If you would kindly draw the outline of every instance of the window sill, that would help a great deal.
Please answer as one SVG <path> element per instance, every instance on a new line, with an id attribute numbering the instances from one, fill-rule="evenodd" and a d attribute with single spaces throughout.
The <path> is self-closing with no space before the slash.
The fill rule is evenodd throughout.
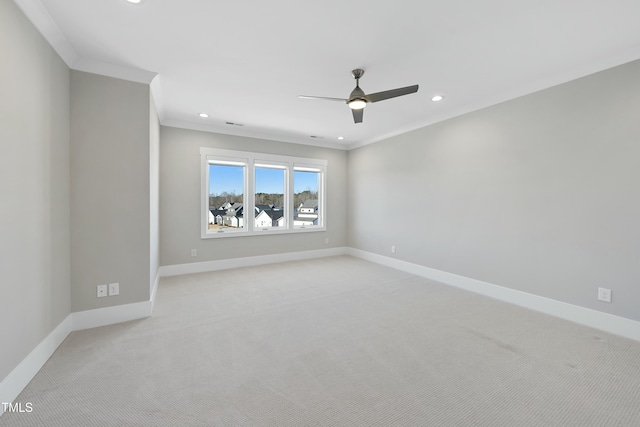
<path id="1" fill-rule="evenodd" d="M 293 229 L 286 229 L 282 230 L 278 229 L 258 229 L 250 231 L 224 231 L 208 232 L 201 235 L 201 239 L 207 239 L 228 238 L 239 237 L 260 236 L 276 234 L 293 234 L 315 232 L 321 232 L 326 231 L 326 227 L 316 226 L 309 226 L 307 227 L 297 227 Z"/>

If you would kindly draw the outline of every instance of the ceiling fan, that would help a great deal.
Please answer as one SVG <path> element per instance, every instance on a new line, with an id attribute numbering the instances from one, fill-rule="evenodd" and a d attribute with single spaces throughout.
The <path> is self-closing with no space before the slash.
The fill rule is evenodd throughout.
<path id="1" fill-rule="evenodd" d="M 326 97 L 310 96 L 300 95 L 299 98 L 306 99 L 314 99 L 336 101 L 345 103 L 351 108 L 355 124 L 363 122 L 363 110 L 367 103 L 372 103 L 413 93 L 418 91 L 418 85 L 409 86 L 375 93 L 366 95 L 359 85 L 359 80 L 364 74 L 364 69 L 353 69 L 352 74 L 356 81 L 356 86 L 347 99 Z"/>

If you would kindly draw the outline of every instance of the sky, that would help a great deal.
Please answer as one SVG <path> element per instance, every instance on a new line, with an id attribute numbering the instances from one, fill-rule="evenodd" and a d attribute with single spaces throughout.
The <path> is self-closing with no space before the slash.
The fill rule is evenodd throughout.
<path id="1" fill-rule="evenodd" d="M 210 177 L 209 186 L 211 194 L 218 194 L 225 192 L 239 194 L 243 192 L 243 166 L 221 165 L 212 164 L 210 167 Z M 256 168 L 256 193 L 282 194 L 284 189 L 284 170 L 267 168 Z M 299 193 L 306 190 L 310 190 L 314 192 L 318 192 L 318 175 L 316 172 L 298 171 L 294 171 L 294 193 Z"/>

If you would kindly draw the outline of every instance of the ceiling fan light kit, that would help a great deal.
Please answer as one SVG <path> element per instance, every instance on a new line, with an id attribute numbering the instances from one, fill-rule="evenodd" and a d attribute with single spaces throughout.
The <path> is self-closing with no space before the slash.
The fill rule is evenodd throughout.
<path id="1" fill-rule="evenodd" d="M 353 117 L 355 123 L 361 123 L 363 119 L 363 110 L 368 103 L 372 103 L 392 98 L 417 92 L 419 87 L 418 85 L 409 86 L 375 93 L 367 95 L 359 86 L 359 80 L 364 74 L 364 69 L 355 69 L 351 71 L 353 76 L 356 80 L 356 86 L 347 99 L 300 95 L 299 98 L 306 99 L 315 99 L 336 101 L 340 101 L 346 103 L 352 111 Z"/>
<path id="2" fill-rule="evenodd" d="M 348 102 L 349 107 L 352 109 L 363 109 L 366 105 L 366 101 L 362 99 L 353 99 Z"/>

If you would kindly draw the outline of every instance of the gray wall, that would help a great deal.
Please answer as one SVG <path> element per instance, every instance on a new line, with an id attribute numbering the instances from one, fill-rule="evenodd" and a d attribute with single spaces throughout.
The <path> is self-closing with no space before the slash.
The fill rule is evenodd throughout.
<path id="1" fill-rule="evenodd" d="M 640 200 L 638 186 L 640 179 L 640 61 L 613 69 L 351 151 L 349 155 L 349 244 L 353 247 L 429 267 L 640 321 L 640 271 L 637 266 L 640 259 Z M 598 285 L 613 289 L 613 304 L 596 301 Z M 397 253 L 392 255 L 389 248 L 397 245 Z"/>
<path id="2" fill-rule="evenodd" d="M 106 77 L 73 70 L 71 74 L 71 276 L 72 285 L 71 306 L 73 312 L 149 300 L 151 255 L 150 216 L 151 195 L 150 162 L 151 156 L 150 89 L 148 85 Z M 96 285 L 120 282 L 120 296 L 96 298 Z"/>
<path id="3" fill-rule="evenodd" d="M 69 201 L 69 69 L 30 23 L 12 1 L 0 1 L 0 119 L 0 326 L 0 382 L 4 379 L 44 338 L 70 314 Z"/>
<path id="4" fill-rule="evenodd" d="M 346 205 L 347 201 L 346 170 L 347 155 L 346 151 L 279 142 L 166 127 L 161 127 L 160 172 L 160 247 L 161 265 L 170 265 L 282 253 L 346 246 Z M 216 239 L 200 239 L 200 147 L 211 147 L 303 157 L 328 159 L 327 176 L 327 231 L 322 232 Z M 191 249 L 197 249 L 199 255 L 195 258 L 190 256 Z M 325 237 L 329 237 L 329 245 L 324 243 Z"/>

